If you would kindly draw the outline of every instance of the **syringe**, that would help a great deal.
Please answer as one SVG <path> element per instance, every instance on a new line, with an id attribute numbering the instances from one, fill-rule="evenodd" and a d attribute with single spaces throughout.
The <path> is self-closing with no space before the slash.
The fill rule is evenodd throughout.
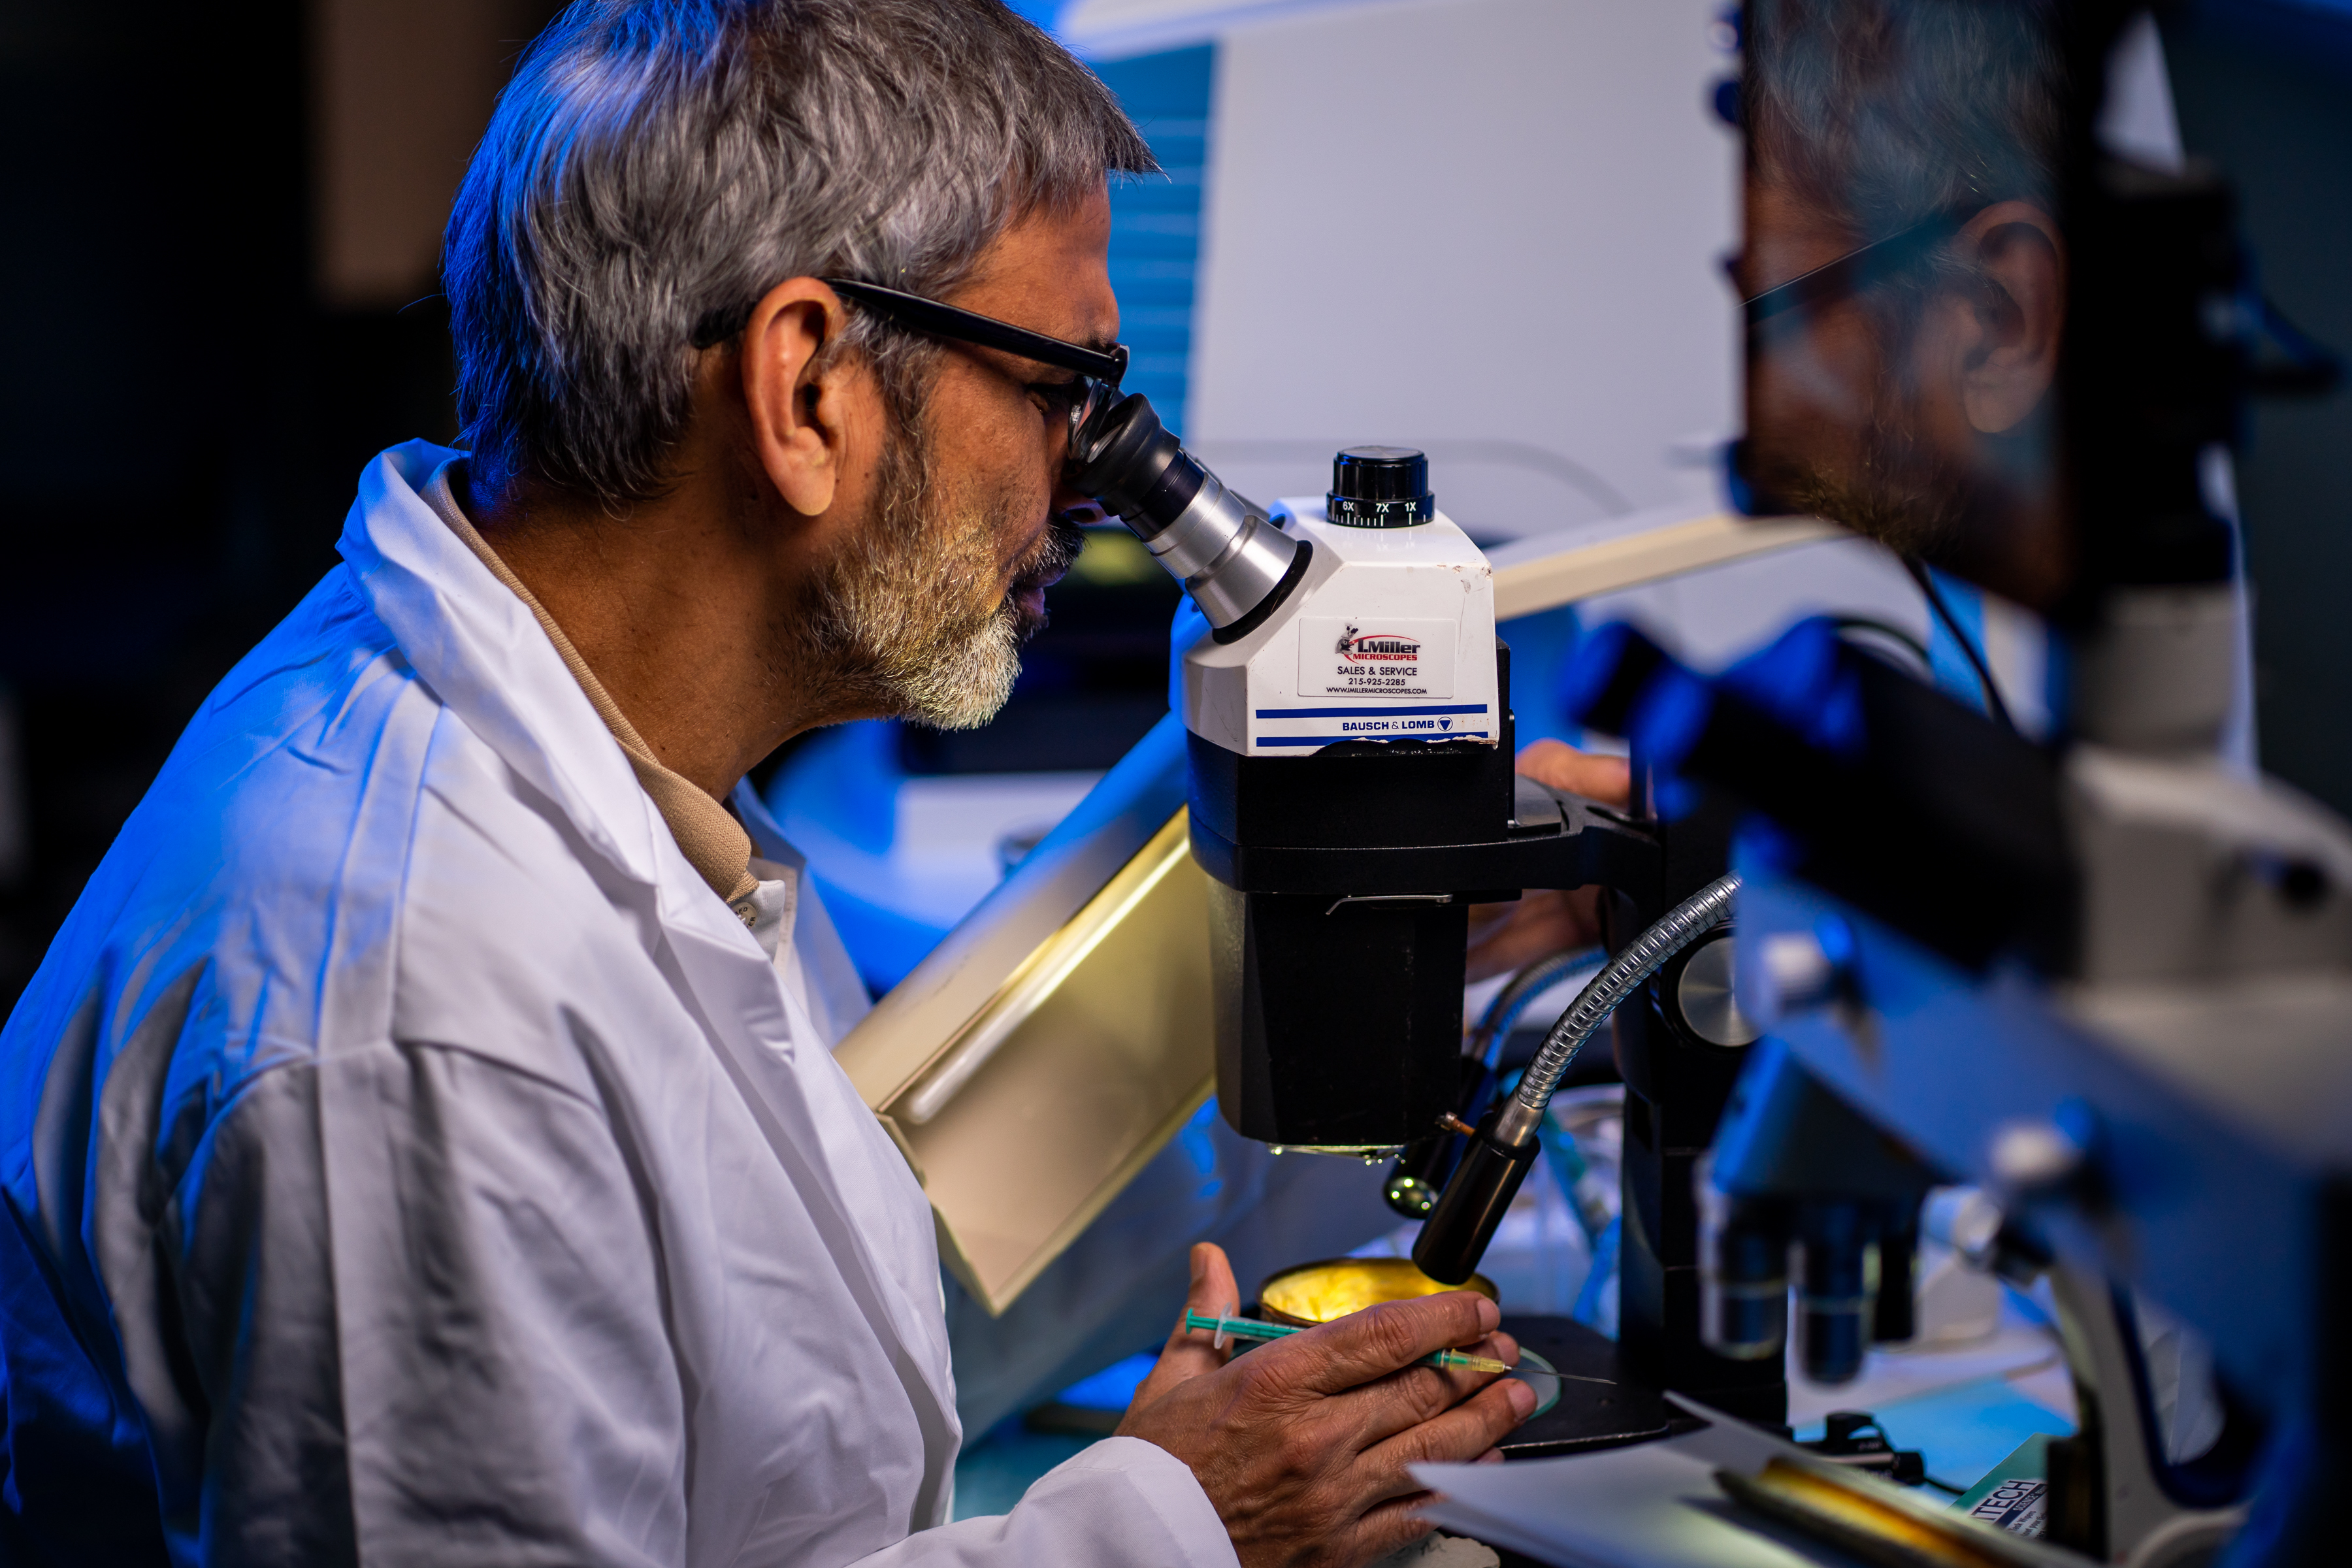
<path id="1" fill-rule="evenodd" d="M 1223 1317 L 1187 1311 L 1185 1329 L 1213 1332 L 1214 1347 L 1222 1349 L 1229 1338 L 1267 1341 L 1303 1331 L 1297 1327 L 1237 1317 Z M 1418 1364 L 1505 1374 L 1514 1369 L 1501 1361 L 1454 1350 L 1443 1350 L 1420 1359 Z"/>

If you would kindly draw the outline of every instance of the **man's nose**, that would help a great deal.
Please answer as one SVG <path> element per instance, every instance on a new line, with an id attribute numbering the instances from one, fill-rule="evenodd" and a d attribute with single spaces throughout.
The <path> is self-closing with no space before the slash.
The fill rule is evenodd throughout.
<path id="1" fill-rule="evenodd" d="M 1072 489 L 1066 480 L 1056 484 L 1052 493 L 1051 507 L 1055 515 L 1078 526 L 1091 526 L 1110 521 L 1110 514 L 1097 499 Z"/>

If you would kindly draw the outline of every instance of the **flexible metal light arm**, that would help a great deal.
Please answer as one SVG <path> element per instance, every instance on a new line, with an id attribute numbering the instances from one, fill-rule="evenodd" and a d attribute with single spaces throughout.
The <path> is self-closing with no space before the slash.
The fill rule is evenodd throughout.
<path id="1" fill-rule="evenodd" d="M 1494 1132 L 1495 1141 L 1515 1148 L 1532 1143 L 1556 1087 L 1585 1045 L 1621 1004 L 1670 960 L 1728 915 L 1741 881 L 1735 872 L 1711 884 L 1649 927 L 1589 982 L 1558 1020 L 1504 1108 Z"/>
<path id="2" fill-rule="evenodd" d="M 1741 882 L 1736 873 L 1715 881 L 1648 928 L 1600 971 L 1564 1011 L 1512 1095 L 1497 1110 L 1491 1128 L 1481 1128 L 1468 1138 L 1465 1153 L 1414 1244 L 1413 1261 L 1429 1277 L 1445 1283 L 1461 1283 L 1472 1275 L 1540 1146 L 1538 1132 L 1552 1095 L 1581 1047 L 1614 1011 L 1669 961 L 1727 916 Z"/>

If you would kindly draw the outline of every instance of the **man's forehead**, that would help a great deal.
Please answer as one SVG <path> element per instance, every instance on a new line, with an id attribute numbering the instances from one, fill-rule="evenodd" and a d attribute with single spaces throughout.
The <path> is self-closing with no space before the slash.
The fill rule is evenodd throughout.
<path id="1" fill-rule="evenodd" d="M 948 302 L 1069 341 L 1107 348 L 1116 341 L 1119 310 L 1108 272 L 1109 214 L 1107 194 L 1099 190 L 1089 198 L 1070 207 L 1035 210 L 1014 221 L 992 242 L 968 279 L 948 295 Z"/>
<path id="2" fill-rule="evenodd" d="M 1824 199 L 1762 169 L 1750 170 L 1747 184 L 1747 218 L 1751 232 L 1760 230 L 1776 237 L 1796 239 L 1819 238 L 1826 242 L 1847 244 L 1853 240 L 1853 226 L 1843 205 Z"/>
<path id="3" fill-rule="evenodd" d="M 1760 291 L 1851 250 L 1858 242 L 1843 213 L 1823 211 L 1819 202 L 1753 168 L 1748 176 L 1739 282 L 1745 290 Z"/>

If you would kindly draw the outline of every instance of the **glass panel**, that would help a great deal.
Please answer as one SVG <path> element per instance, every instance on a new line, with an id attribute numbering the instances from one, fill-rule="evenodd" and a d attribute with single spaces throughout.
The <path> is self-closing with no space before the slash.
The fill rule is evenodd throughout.
<path id="1" fill-rule="evenodd" d="M 2054 602 L 2070 574 L 2073 548 L 2061 435 L 2060 350 L 2068 327 L 2069 242 L 2059 215 L 2069 105 L 2066 53 L 2053 6 L 2000 0 L 1748 0 L 1739 111 L 1747 137 L 1744 246 L 1728 268 L 1748 310 L 1747 437 L 1739 467 L 1751 512 L 1815 512 L 2031 605 Z"/>

